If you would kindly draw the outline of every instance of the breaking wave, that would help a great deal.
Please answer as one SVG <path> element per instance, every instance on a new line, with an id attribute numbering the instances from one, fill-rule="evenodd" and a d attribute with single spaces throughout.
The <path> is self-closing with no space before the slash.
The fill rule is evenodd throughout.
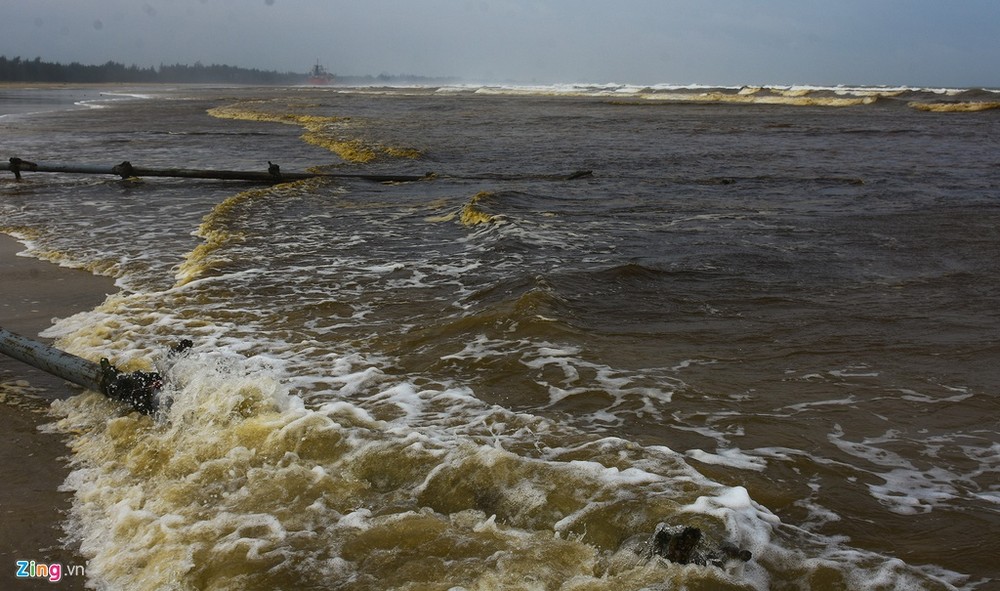
<path id="1" fill-rule="evenodd" d="M 438 88 L 439 93 L 470 93 L 482 95 L 541 96 L 575 96 L 604 97 L 617 104 L 723 104 L 774 105 L 812 107 L 853 107 L 898 102 L 919 110 L 942 112 L 973 112 L 997 108 L 995 99 L 997 91 L 988 89 L 937 88 L 870 86 L 726 86 L 665 84 L 649 86 L 614 84 L 593 85 L 581 84 L 563 84 L 559 85 L 462 85 Z M 942 96 L 975 99 L 966 101 L 940 102 Z"/>
<path id="2" fill-rule="evenodd" d="M 927 102 L 912 102 L 908 105 L 916 110 L 932 112 L 965 113 L 985 111 L 987 110 L 1000 109 L 1000 102 L 996 101 L 991 102 L 987 101 L 976 101 L 972 102 L 939 102 L 935 103 Z"/>

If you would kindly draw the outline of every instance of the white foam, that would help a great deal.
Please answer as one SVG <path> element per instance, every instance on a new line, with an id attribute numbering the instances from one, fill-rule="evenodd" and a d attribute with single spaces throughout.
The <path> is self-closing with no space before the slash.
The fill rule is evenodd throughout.
<path id="1" fill-rule="evenodd" d="M 906 515 L 931 512 L 941 502 L 955 497 L 959 492 L 952 483 L 960 479 L 959 475 L 933 465 L 925 469 L 919 468 L 911 461 L 890 450 L 885 444 L 898 440 L 899 432 L 891 429 L 879 437 L 868 437 L 859 442 L 848 442 L 840 425 L 836 425 L 833 433 L 828 436 L 829 441 L 845 452 L 868 463 L 874 468 L 868 469 L 857 466 L 858 470 L 864 471 L 882 480 L 884 484 L 869 484 L 868 488 L 872 496 L 894 513 Z"/>
<path id="2" fill-rule="evenodd" d="M 956 403 L 966 400 L 975 395 L 966 388 L 947 388 L 960 393 L 953 396 L 947 397 L 935 397 L 915 391 L 911 389 L 900 389 L 899 391 L 903 394 L 902 399 L 923 404 Z"/>
<path id="3" fill-rule="evenodd" d="M 778 410 L 784 410 L 786 409 L 798 412 L 814 409 L 819 407 L 836 406 L 854 406 L 859 402 L 854 395 L 850 395 L 843 398 L 807 402 L 790 405 L 783 407 Z M 810 374 L 812 375 L 803 376 L 802 379 L 808 379 L 816 377 L 822 377 L 817 374 Z"/>
<path id="4" fill-rule="evenodd" d="M 158 97 L 156 95 L 148 93 L 128 92 L 110 92 L 106 91 L 101 93 L 101 96 L 119 97 L 129 99 L 137 99 L 150 100 Z"/>
<path id="5" fill-rule="evenodd" d="M 745 470 L 762 471 L 766 469 L 767 463 L 765 459 L 758 457 L 746 454 L 737 448 L 720 450 L 714 454 L 698 449 L 687 450 L 686 455 L 702 463 L 725 466 Z"/>
<path id="6" fill-rule="evenodd" d="M 866 370 L 866 366 L 853 366 L 843 369 L 831 370 L 827 372 L 830 375 L 841 378 L 864 377 L 877 377 L 881 374 L 876 371 Z"/>

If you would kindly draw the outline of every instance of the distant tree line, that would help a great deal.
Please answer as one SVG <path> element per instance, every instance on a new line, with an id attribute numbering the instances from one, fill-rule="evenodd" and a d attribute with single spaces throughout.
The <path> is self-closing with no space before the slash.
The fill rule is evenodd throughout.
<path id="1" fill-rule="evenodd" d="M 67 65 L 42 61 L 40 57 L 30 60 L 17 57 L 10 59 L 0 55 L 0 81 L 7 82 L 101 83 L 223 83 L 273 85 L 302 83 L 305 79 L 305 74 L 288 72 L 284 73 L 219 65 L 204 65 L 197 61 L 194 65 L 161 65 L 157 68 L 151 67 L 128 66 L 112 61 L 99 65 L 86 65 L 74 62 Z"/>
<path id="2" fill-rule="evenodd" d="M 0 82 L 102 83 L 219 83 L 261 85 L 292 85 L 304 83 L 307 77 L 305 73 L 267 71 L 222 65 L 204 65 L 198 61 L 193 65 L 161 65 L 157 68 L 132 65 L 128 66 L 112 61 L 99 65 L 87 65 L 74 62 L 67 65 L 42 61 L 39 56 L 32 60 L 0 56 Z M 339 76 L 335 77 L 336 83 L 352 85 L 387 85 L 406 84 L 429 85 L 457 83 L 459 79 L 447 77 L 432 77 L 404 74 L 393 75 L 382 73 L 376 76 Z"/>

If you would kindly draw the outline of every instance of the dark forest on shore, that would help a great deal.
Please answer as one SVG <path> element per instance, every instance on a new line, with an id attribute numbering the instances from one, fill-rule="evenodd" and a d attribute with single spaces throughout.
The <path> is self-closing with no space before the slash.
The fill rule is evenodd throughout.
<path id="1" fill-rule="evenodd" d="M 204 65 L 199 62 L 192 65 L 161 65 L 157 68 L 132 65 L 128 66 L 112 61 L 99 65 L 87 65 L 74 62 L 67 65 L 43 61 L 39 57 L 32 60 L 0 56 L 0 81 L 9 82 L 97 83 L 113 83 L 117 82 L 134 83 L 207 83 L 260 84 L 300 84 L 306 76 L 302 73 L 266 71 L 222 65 Z"/>
<path id="2" fill-rule="evenodd" d="M 0 57 L 0 82 L 47 83 L 212 83 L 258 85 L 293 85 L 306 83 L 308 75 L 304 73 L 271 71 L 223 65 L 204 65 L 197 61 L 194 65 L 161 65 L 157 67 L 143 67 L 110 61 L 100 65 L 87 65 L 74 62 L 67 65 L 44 61 L 39 57 L 32 59 Z M 431 84 L 455 83 L 457 78 L 436 78 L 403 74 L 393 75 L 383 73 L 376 76 L 335 76 L 336 83 L 356 85 Z"/>

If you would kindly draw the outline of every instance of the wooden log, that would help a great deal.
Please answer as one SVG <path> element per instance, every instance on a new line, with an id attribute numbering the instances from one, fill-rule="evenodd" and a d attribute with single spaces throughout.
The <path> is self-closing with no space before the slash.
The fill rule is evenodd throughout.
<path id="1" fill-rule="evenodd" d="M 0 352 L 63 379 L 100 393 L 108 397 L 128 404 L 141 413 L 148 414 L 155 412 L 159 404 L 157 393 L 163 385 L 162 377 L 157 372 L 121 372 L 106 359 L 102 359 L 100 363 L 95 363 L 48 345 L 9 331 L 0 326 Z"/>
<path id="2" fill-rule="evenodd" d="M 94 391 L 103 392 L 102 382 L 103 372 L 100 365 L 4 329 L 0 326 L 0 352 L 58 377 Z"/>
<path id="3" fill-rule="evenodd" d="M 433 178 L 433 174 L 413 175 L 313 172 L 281 172 L 277 165 L 269 163 L 268 171 L 244 171 L 176 168 L 150 168 L 134 166 L 128 161 L 113 166 L 101 165 L 29 162 L 18 158 L 11 158 L 9 163 L 0 163 L 0 170 L 4 170 L 14 172 L 16 179 L 21 180 L 20 172 L 66 173 L 104 175 L 112 175 L 124 178 L 137 177 L 165 177 L 248 181 L 270 183 L 276 183 L 317 178 L 343 178 L 365 180 L 375 182 L 411 182 Z"/>
<path id="4" fill-rule="evenodd" d="M 128 161 L 113 166 L 103 165 L 28 162 L 19 158 L 10 158 L 9 163 L 0 163 L 0 171 L 12 171 L 17 180 L 21 180 L 21 172 L 66 173 L 104 175 L 112 175 L 124 178 L 137 177 L 165 177 L 246 181 L 266 183 L 278 183 L 317 178 L 354 179 L 376 182 L 411 182 L 436 179 L 489 180 L 533 180 L 570 181 L 594 176 L 591 170 L 579 170 L 569 174 L 515 175 L 491 174 L 464 176 L 437 175 L 431 172 L 419 175 L 318 172 L 281 172 L 279 166 L 270 162 L 267 171 L 245 171 L 175 168 L 150 168 L 135 166 Z"/>

